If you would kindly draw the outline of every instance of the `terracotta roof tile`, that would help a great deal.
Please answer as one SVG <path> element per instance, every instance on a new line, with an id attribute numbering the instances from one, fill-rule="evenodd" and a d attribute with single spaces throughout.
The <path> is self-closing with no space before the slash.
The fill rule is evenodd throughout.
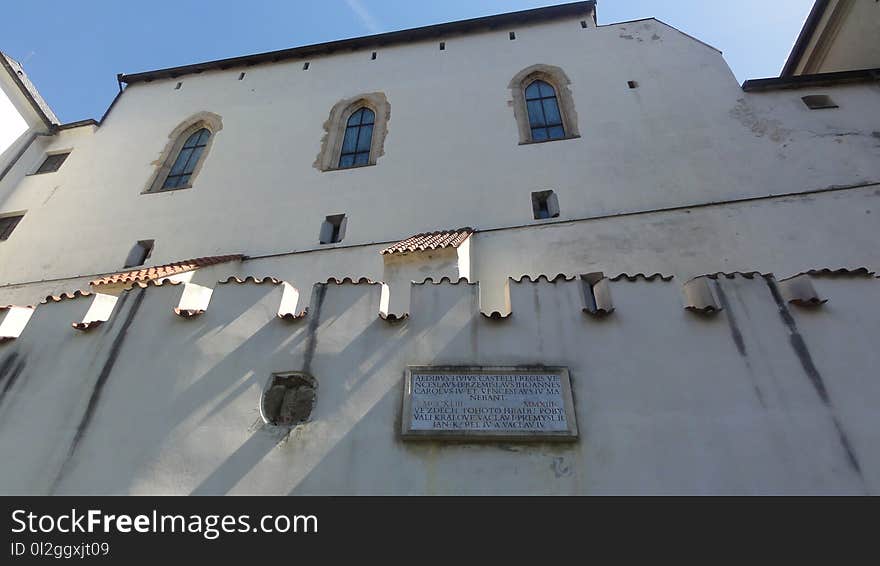
<path id="1" fill-rule="evenodd" d="M 145 282 L 175 275 L 208 266 L 242 259 L 244 255 L 238 254 L 231 255 L 211 256 L 203 257 L 130 271 L 116 273 L 91 281 L 89 285 L 96 286 L 108 284 Z"/>
<path id="2" fill-rule="evenodd" d="M 396 243 L 382 250 L 380 254 L 384 255 L 398 253 L 406 253 L 419 251 L 432 250 L 449 247 L 456 248 L 460 246 L 475 231 L 469 227 L 452 230 L 447 230 L 421 233 Z"/>

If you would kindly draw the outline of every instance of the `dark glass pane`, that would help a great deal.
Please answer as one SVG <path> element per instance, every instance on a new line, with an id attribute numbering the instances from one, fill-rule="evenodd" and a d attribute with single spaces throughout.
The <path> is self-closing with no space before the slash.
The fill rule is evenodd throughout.
<path id="1" fill-rule="evenodd" d="M 362 152 L 355 155 L 355 165 L 365 165 L 369 163 L 369 152 Z"/>
<path id="2" fill-rule="evenodd" d="M 171 169 L 170 174 L 174 175 L 182 173 L 188 161 L 190 156 L 194 150 L 192 149 L 183 149 L 179 154 L 174 164 Z"/>
<path id="3" fill-rule="evenodd" d="M 554 89 L 547 83 L 542 81 L 538 81 L 541 97 L 554 97 L 555 93 Z"/>
<path id="4" fill-rule="evenodd" d="M 548 136 L 550 139 L 554 139 L 561 138 L 565 136 L 564 130 L 562 126 L 555 126 L 549 128 Z"/>
<path id="5" fill-rule="evenodd" d="M 210 132 L 206 129 L 202 129 L 201 131 L 200 129 L 200 135 L 198 139 L 198 145 L 206 145 L 210 136 Z"/>
<path id="6" fill-rule="evenodd" d="M 348 127 L 346 130 L 343 142 L 342 149 L 342 153 L 350 153 L 355 151 L 356 149 L 359 127 L 355 126 L 356 127 Z"/>
<path id="7" fill-rule="evenodd" d="M 545 124 L 544 114 L 542 109 L 541 100 L 529 100 L 527 104 L 530 125 L 533 127 L 542 126 Z"/>
<path id="8" fill-rule="evenodd" d="M 547 129 L 542 127 L 537 128 L 532 128 L 532 141 L 541 141 L 547 139 Z"/>
<path id="9" fill-rule="evenodd" d="M 188 174 L 193 172 L 199 160 L 201 155 L 205 148 L 204 146 L 198 146 L 192 150 L 192 153 L 185 168 L 183 172 Z"/>
<path id="10" fill-rule="evenodd" d="M 176 188 L 180 176 L 168 176 L 162 186 L 163 189 L 168 188 Z"/>
<path id="11" fill-rule="evenodd" d="M 48 156 L 35 173 L 44 173 L 57 171 L 65 160 L 69 154 L 67 152 L 62 154 L 57 154 Z"/>
<path id="12" fill-rule="evenodd" d="M 351 115 L 348 121 L 347 125 L 351 126 L 360 125 L 362 118 L 364 109 L 360 109 Z"/>
<path id="13" fill-rule="evenodd" d="M 362 114 L 363 112 L 361 125 L 374 124 L 374 113 L 370 110 L 366 108 L 361 110 Z"/>
<path id="14" fill-rule="evenodd" d="M 182 175 L 179 179 L 177 185 L 178 187 L 182 187 L 187 185 L 189 183 L 191 176 L 187 174 L 188 175 Z"/>
<path id="15" fill-rule="evenodd" d="M 342 155 L 340 159 L 339 167 L 343 168 L 346 167 L 351 167 L 354 163 L 354 154 L 349 154 L 347 155 Z"/>
<path id="16" fill-rule="evenodd" d="M 535 99 L 540 97 L 540 87 L 541 81 L 535 81 L 528 86 L 525 91 L 526 97 L 528 99 Z"/>
<path id="17" fill-rule="evenodd" d="M 189 136 L 183 146 L 183 148 L 191 148 L 197 145 L 198 140 L 201 134 L 201 129 L 200 131 L 195 132 Z"/>
<path id="18" fill-rule="evenodd" d="M 361 127 L 357 145 L 357 151 L 364 151 L 369 152 L 370 148 L 373 126 L 371 125 L 366 125 Z"/>
<path id="19" fill-rule="evenodd" d="M 558 125 L 562 123 L 556 98 L 549 98 L 542 101 L 547 125 Z"/>

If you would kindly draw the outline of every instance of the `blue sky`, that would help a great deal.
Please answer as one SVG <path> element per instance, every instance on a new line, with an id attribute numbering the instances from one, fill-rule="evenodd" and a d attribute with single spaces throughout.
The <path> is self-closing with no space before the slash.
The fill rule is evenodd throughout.
<path id="1" fill-rule="evenodd" d="M 24 64 L 28 74 L 62 121 L 68 122 L 88 118 L 100 118 L 117 91 L 116 74 L 137 72 L 241 55 L 562 3 L 524 0 L 324 0 L 315 3 L 298 0 L 122 0 L 51 0 L 36 3 L 21 0 L 4 6 L 0 29 L 0 49 Z M 814 0 L 598 0 L 599 25 L 653 16 L 722 50 L 727 61 L 739 80 L 777 76 Z"/>

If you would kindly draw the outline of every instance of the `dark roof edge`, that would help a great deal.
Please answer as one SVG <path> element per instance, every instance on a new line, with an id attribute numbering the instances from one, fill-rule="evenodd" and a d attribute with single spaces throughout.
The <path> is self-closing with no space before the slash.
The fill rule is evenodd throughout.
<path id="1" fill-rule="evenodd" d="M 742 85 L 743 90 L 749 92 L 785 89 L 791 89 L 822 86 L 830 86 L 851 83 L 880 81 L 880 68 L 811 74 L 747 80 Z"/>
<path id="2" fill-rule="evenodd" d="M 780 74 L 781 77 L 786 77 L 793 76 L 794 71 L 800 61 L 809 42 L 830 3 L 830 0 L 816 0 L 807 18 L 801 31 L 796 40 L 787 60 Z"/>
<path id="3" fill-rule="evenodd" d="M 91 126 L 89 125 L 97 126 L 100 124 L 94 119 L 87 119 L 61 124 L 56 127 L 56 130 L 63 130 L 70 129 L 83 126 Z"/>
<path id="4" fill-rule="evenodd" d="M 14 61 L 5 54 L 0 51 L 0 63 L 4 69 L 12 78 L 15 84 L 25 96 L 28 102 L 44 123 L 49 131 L 53 131 L 57 124 L 52 118 L 58 119 L 53 115 L 49 116 L 40 103 L 41 99 L 48 109 L 48 105 L 41 97 L 38 92 L 34 92 L 26 85 L 13 67 L 10 61 Z M 15 63 L 20 66 L 17 62 Z"/>
<path id="5" fill-rule="evenodd" d="M 370 46 L 395 44 L 416 41 L 445 35 L 466 33 L 475 30 L 538 21 L 542 21 L 595 13 L 595 0 L 583 1 L 433 25 L 379 34 L 334 41 L 262 53 L 217 60 L 132 74 L 123 74 L 119 76 L 120 82 L 129 84 L 167 78 L 175 78 L 183 75 L 199 73 L 203 71 L 253 65 L 326 54 L 343 50 L 354 50 Z"/>

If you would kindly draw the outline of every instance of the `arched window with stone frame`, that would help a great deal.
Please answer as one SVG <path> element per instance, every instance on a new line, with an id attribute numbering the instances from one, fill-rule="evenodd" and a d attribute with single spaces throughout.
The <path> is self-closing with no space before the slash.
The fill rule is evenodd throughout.
<path id="1" fill-rule="evenodd" d="M 522 70 L 513 78 L 509 85 L 511 92 L 513 110 L 519 133 L 519 144 L 527 144 L 576 138 L 580 137 L 577 121 L 577 116 L 570 88 L 570 80 L 560 67 L 542 64 L 537 64 Z"/>
<path id="2" fill-rule="evenodd" d="M 384 145 L 390 119 L 390 106 L 383 92 L 377 92 L 357 96 L 341 100 L 330 110 L 330 115 L 324 125 L 324 132 L 319 153 L 314 166 L 321 171 L 333 171 L 375 165 L 384 154 Z"/>
<path id="3" fill-rule="evenodd" d="M 200 112 L 181 123 L 169 134 L 168 141 L 159 159 L 157 168 L 144 192 L 160 192 L 191 188 L 206 160 L 216 135 L 223 128 L 219 115 L 207 112 Z"/>

